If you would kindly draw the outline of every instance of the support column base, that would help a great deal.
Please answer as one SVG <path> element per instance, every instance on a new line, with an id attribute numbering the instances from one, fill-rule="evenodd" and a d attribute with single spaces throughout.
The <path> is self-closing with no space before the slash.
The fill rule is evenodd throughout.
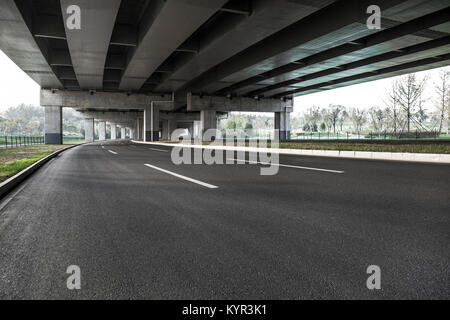
<path id="1" fill-rule="evenodd" d="M 159 131 L 146 131 L 145 134 L 145 140 L 146 142 L 155 141 L 159 141 Z"/>
<path id="2" fill-rule="evenodd" d="M 45 144 L 48 144 L 59 145 L 63 144 L 63 135 L 59 133 L 45 133 Z"/>

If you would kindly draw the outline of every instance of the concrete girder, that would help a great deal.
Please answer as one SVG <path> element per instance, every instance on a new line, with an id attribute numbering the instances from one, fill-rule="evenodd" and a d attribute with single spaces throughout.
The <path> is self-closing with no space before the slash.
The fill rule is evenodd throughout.
<path id="1" fill-rule="evenodd" d="M 444 23 L 450 19 L 450 8 L 446 8 L 412 20 L 367 36 L 355 40 L 351 43 L 347 43 L 331 48 L 282 66 L 257 75 L 240 82 L 234 84 L 220 91 L 221 94 L 235 93 L 238 89 L 246 87 L 278 76 L 305 68 L 309 66 L 358 51 L 372 47 L 394 39 L 400 38 L 409 34 L 417 32 Z M 287 80 L 269 87 L 277 87 L 279 88 L 286 87 L 295 83 L 291 80 Z M 258 95 L 264 92 L 265 88 L 248 93 L 248 95 Z M 372 57 L 362 60 L 369 60 L 365 64 L 371 64 L 370 60 Z M 395 53 L 402 53 L 397 51 L 391 51 Z M 383 57 L 384 61 L 389 58 Z M 382 54 L 377 56 L 384 56 Z"/>
<path id="2" fill-rule="evenodd" d="M 188 99 L 187 110 L 191 111 L 212 110 L 226 112 L 236 111 L 253 112 L 281 112 L 293 108 L 293 101 L 290 99 L 282 100 L 284 99 L 256 99 L 243 97 L 229 98 L 218 96 L 205 96 L 201 97 L 193 94 L 188 94 Z"/>
<path id="3" fill-rule="evenodd" d="M 179 90 L 181 93 L 194 92 L 214 92 L 228 86 L 226 82 L 218 83 L 222 80 L 228 81 L 227 77 L 242 71 L 250 71 L 247 69 L 258 64 L 263 64 L 266 60 L 270 59 L 269 65 L 274 66 L 273 62 L 277 60 L 281 62 L 285 60 L 282 56 L 294 60 L 296 48 L 302 45 L 343 28 L 351 26 L 367 17 L 366 9 L 373 4 L 373 0 L 341 0 L 333 3 L 275 33 L 268 37 L 244 50 L 209 70 L 187 84 Z M 381 0 L 376 4 L 387 10 L 407 0 Z M 250 73 L 260 74 L 259 68 L 251 69 Z M 367 32 L 366 26 L 360 27 Z M 329 41 L 331 45 L 334 42 Z"/>
<path id="4" fill-rule="evenodd" d="M 172 95 L 133 94 L 129 95 L 121 92 L 98 92 L 76 91 L 53 90 L 41 89 L 40 98 L 41 106 L 57 106 L 68 107 L 76 109 L 143 109 L 151 106 L 152 102 L 162 110 L 173 110 Z"/>
<path id="5" fill-rule="evenodd" d="M 78 5 L 81 9 L 81 29 L 70 30 L 65 22 L 64 24 L 69 48 L 73 66 L 81 89 L 103 89 L 103 77 L 106 58 L 117 14 L 120 6 L 121 0 L 61 0 L 61 8 L 64 21 L 72 14 L 67 12 L 68 7 L 72 5 Z"/>
<path id="6" fill-rule="evenodd" d="M 366 79 L 362 82 L 368 81 L 375 80 L 375 76 L 385 75 L 389 74 L 396 73 L 395 75 L 407 73 L 414 72 L 413 69 L 418 67 L 430 65 L 437 64 L 441 66 L 447 65 L 450 58 L 450 54 L 445 54 L 434 57 L 427 58 L 392 66 L 390 67 L 379 69 L 375 71 L 371 71 L 358 74 L 346 77 L 343 77 L 339 79 L 316 84 L 276 94 L 271 98 L 281 98 L 287 96 L 291 96 L 303 92 L 309 91 L 315 89 L 321 88 L 325 88 L 331 85 L 335 85 L 339 84 L 350 83 L 357 80 Z"/>
<path id="7" fill-rule="evenodd" d="M 300 83 L 327 76 L 343 72 L 347 73 L 351 70 L 363 67 L 368 67 L 376 69 L 376 63 L 383 62 L 387 60 L 404 57 L 409 59 L 413 54 L 417 54 L 421 56 L 429 52 L 433 55 L 437 48 L 441 48 L 442 53 L 449 52 L 450 36 L 441 38 L 406 47 L 400 50 L 389 52 L 363 59 L 344 64 L 334 67 L 311 73 L 304 76 L 281 82 L 247 93 L 248 96 L 257 96 L 268 93 L 267 95 L 270 96 L 270 91 L 288 87 L 294 85 L 299 85 Z"/>
<path id="8" fill-rule="evenodd" d="M 176 69 L 171 73 L 163 75 L 163 81 L 156 88 L 156 90 L 167 91 L 176 91 L 188 82 L 188 79 L 193 79 L 236 54 L 261 40 L 316 11 L 322 6 L 329 4 L 333 1 L 320 1 L 317 5 L 312 1 L 308 4 L 303 4 L 298 2 L 283 0 L 263 0 L 261 1 L 253 1 L 251 15 L 247 16 L 230 15 L 223 19 L 201 38 L 197 42 L 202 46 L 196 50 L 199 52 L 195 55 L 186 55 L 174 60 L 173 64 Z"/>
<path id="9" fill-rule="evenodd" d="M 58 88 L 62 88 L 62 84 L 56 76 L 50 66 L 35 40 L 25 19 L 16 4 L 15 0 L 2 0 L 0 3 L 0 48 L 9 58 L 35 81 L 44 87 Z M 29 12 L 28 20 L 31 20 L 31 12 Z"/>
<path id="10" fill-rule="evenodd" d="M 178 47 L 205 22 L 227 2 L 226 0 L 201 0 L 191 1 L 187 0 L 171 1 L 165 1 L 158 0 L 161 4 L 158 12 L 156 16 L 148 15 L 149 22 L 149 26 L 145 33 L 140 35 L 139 46 L 135 49 L 123 75 L 119 88 L 121 90 L 139 90 L 145 82 L 150 76 L 164 61 Z"/>

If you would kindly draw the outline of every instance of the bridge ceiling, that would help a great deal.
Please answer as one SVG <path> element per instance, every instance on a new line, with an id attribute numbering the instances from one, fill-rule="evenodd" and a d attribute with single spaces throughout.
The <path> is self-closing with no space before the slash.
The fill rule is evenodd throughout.
<path id="1" fill-rule="evenodd" d="M 194 0 L 1 0 L 0 5 L 0 48 L 24 71 L 44 88 L 63 88 L 69 90 L 123 91 L 151 93 L 173 93 L 181 97 L 189 93 L 230 96 L 273 97 L 281 98 L 300 95 L 437 67 L 450 65 L 450 6 L 447 0 L 380 0 L 376 2 L 382 9 L 382 30 L 369 30 L 365 23 L 367 17 L 366 8 L 373 3 L 367 0 Z M 69 16 L 66 8 L 75 4 L 81 8 L 81 30 L 71 30 L 66 23 Z"/>

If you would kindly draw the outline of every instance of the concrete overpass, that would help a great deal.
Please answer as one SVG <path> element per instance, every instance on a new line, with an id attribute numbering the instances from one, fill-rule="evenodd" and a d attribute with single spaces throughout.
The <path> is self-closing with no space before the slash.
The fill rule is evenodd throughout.
<path id="1" fill-rule="evenodd" d="M 85 112 L 87 140 L 93 140 L 95 119 L 99 126 L 100 138 L 105 138 L 106 121 L 114 131 L 118 124 L 134 138 L 149 141 L 168 138 L 176 123 L 196 123 L 203 130 L 216 128 L 217 115 L 232 111 L 275 112 L 275 129 L 280 130 L 280 139 L 289 139 L 290 132 L 289 117 L 294 96 L 301 95 L 443 66 L 450 65 L 450 6 L 447 0 L 380 0 L 376 3 L 381 9 L 381 29 L 369 29 L 366 24 L 368 17 L 367 9 L 374 1 L 356 0 L 295 1 L 281 0 L 153 0 L 3 0 L 0 4 L 0 49 L 41 86 L 41 104 L 46 110 L 46 143 L 62 143 L 62 108 L 68 107 Z"/>

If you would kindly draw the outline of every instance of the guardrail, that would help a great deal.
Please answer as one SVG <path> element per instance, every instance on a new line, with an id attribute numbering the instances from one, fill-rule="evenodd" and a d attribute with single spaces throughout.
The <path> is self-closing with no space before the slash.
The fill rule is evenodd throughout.
<path id="1" fill-rule="evenodd" d="M 12 148 L 24 146 L 43 144 L 45 143 L 45 141 L 44 137 L 20 136 L 0 136 L 0 148 Z"/>

